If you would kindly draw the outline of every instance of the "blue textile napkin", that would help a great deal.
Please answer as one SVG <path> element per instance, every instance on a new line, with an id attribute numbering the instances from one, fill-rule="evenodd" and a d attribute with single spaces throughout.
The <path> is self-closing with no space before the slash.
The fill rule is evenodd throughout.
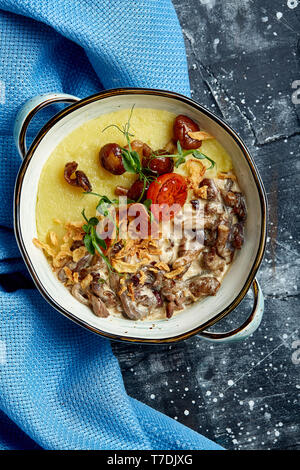
<path id="1" fill-rule="evenodd" d="M 31 97 L 45 92 L 64 92 L 83 97 L 97 92 L 102 89 L 126 86 L 161 88 L 189 94 L 189 84 L 184 46 L 179 24 L 171 2 L 166 0 L 0 0 L 0 180 L 1 184 L 0 243 L 0 449 L 209 449 L 220 449 L 218 445 L 160 413 L 129 397 L 125 390 L 118 363 L 111 350 L 110 342 L 79 327 L 53 310 L 30 284 L 14 238 L 12 227 L 12 210 L 13 188 L 20 161 L 13 143 L 12 132 L 15 115 L 22 104 Z M 31 128 L 32 137 L 53 112 L 47 110 L 37 117 Z"/>

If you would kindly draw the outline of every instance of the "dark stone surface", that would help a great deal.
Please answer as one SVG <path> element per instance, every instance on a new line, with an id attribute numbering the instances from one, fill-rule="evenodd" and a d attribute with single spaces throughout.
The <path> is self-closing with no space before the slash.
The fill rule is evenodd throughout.
<path id="1" fill-rule="evenodd" d="M 293 81 L 300 80 L 299 59 L 299 46 L 300 2 L 293 0 L 267 0 L 263 2 L 256 0 L 173 0 L 185 35 L 193 98 L 226 119 L 244 138 L 256 162 L 264 182 L 269 201 L 269 234 L 266 255 L 258 276 L 264 292 L 266 301 L 264 319 L 258 331 L 246 341 L 232 345 L 214 345 L 197 337 L 173 346 L 148 347 L 113 343 L 113 349 L 120 361 L 127 390 L 130 395 L 172 417 L 230 449 L 300 449 L 298 395 L 300 390 L 299 377 L 300 358 L 299 299 L 299 180 L 300 106 L 292 103 Z M 214 327 L 221 330 L 240 324 L 249 311 L 251 300 L 250 294 L 234 314 Z"/>

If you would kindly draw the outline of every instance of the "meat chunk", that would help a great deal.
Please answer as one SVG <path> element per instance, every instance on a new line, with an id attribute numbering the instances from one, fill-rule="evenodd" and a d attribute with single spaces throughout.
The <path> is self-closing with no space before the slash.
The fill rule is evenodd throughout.
<path id="1" fill-rule="evenodd" d="M 241 249 L 242 246 L 244 242 L 244 228 L 242 223 L 237 223 L 232 227 L 231 236 L 231 242 L 233 246 L 237 249 Z"/>
<path id="2" fill-rule="evenodd" d="M 131 299 L 127 294 L 126 290 L 118 297 L 120 298 L 125 316 L 133 320 L 139 320 L 144 318 L 148 315 L 149 311 L 149 308 L 140 304 L 139 306 L 134 302 Z"/>
<path id="3" fill-rule="evenodd" d="M 100 298 L 105 304 L 108 308 L 113 307 L 115 307 L 117 303 L 117 299 L 115 293 L 109 288 L 105 282 L 100 284 L 99 280 L 93 280 L 91 283 L 90 288 L 93 294 Z"/>
<path id="4" fill-rule="evenodd" d="M 223 199 L 226 205 L 232 208 L 234 212 L 240 221 L 245 221 L 246 219 L 246 208 L 245 199 L 242 193 L 238 192 L 229 191 L 227 192 L 223 191 L 222 193 Z"/>
<path id="5" fill-rule="evenodd" d="M 177 304 L 180 303 L 183 296 L 184 289 L 186 288 L 186 282 L 185 282 L 181 280 L 177 280 L 164 278 L 162 283 L 161 292 L 162 296 L 169 301 L 175 301 Z"/>
<path id="6" fill-rule="evenodd" d="M 202 257 L 203 263 L 203 267 L 206 269 L 213 271 L 223 271 L 225 266 L 225 261 L 221 258 L 218 255 L 215 247 L 212 247 L 209 251 L 205 251 L 203 254 L 203 259 Z"/>
<path id="7" fill-rule="evenodd" d="M 199 188 L 204 187 L 206 187 L 206 195 L 205 199 L 210 200 L 216 199 L 219 194 L 219 191 L 213 179 L 214 178 L 205 178 L 200 182 L 199 187 Z"/>
<path id="8" fill-rule="evenodd" d="M 191 292 L 194 297 L 199 297 L 203 295 L 216 295 L 217 292 L 220 287 L 220 283 L 215 277 L 205 276 L 195 276 L 189 283 L 189 288 Z"/>
<path id="9" fill-rule="evenodd" d="M 122 305 L 124 315 L 133 320 L 139 320 L 145 318 L 150 312 L 152 307 L 157 304 L 157 298 L 153 291 L 147 287 L 143 287 L 138 290 L 134 289 L 133 291 L 134 295 L 134 301 L 128 294 L 127 288 L 125 291 L 122 291 L 118 274 L 110 273 L 110 284 L 113 291 L 117 292 Z M 129 282 L 134 286 L 134 284 L 131 279 Z"/>
<path id="10" fill-rule="evenodd" d="M 218 233 L 216 245 L 217 251 L 220 256 L 225 256 L 226 246 L 229 236 L 230 232 L 230 228 L 226 225 L 224 223 L 220 223 L 218 227 L 217 233 Z"/>
<path id="11" fill-rule="evenodd" d="M 166 302 L 166 316 L 169 320 L 171 318 L 176 310 L 180 310 L 184 307 L 180 307 L 173 301 L 169 302 Z"/>
<path id="12" fill-rule="evenodd" d="M 216 244 L 217 236 L 217 229 L 205 229 L 204 234 L 204 245 L 207 246 L 213 246 Z"/>
<path id="13" fill-rule="evenodd" d="M 173 262 L 172 267 L 173 269 L 177 269 L 185 266 L 189 267 L 192 262 L 199 256 L 201 252 L 204 248 L 203 242 L 199 240 L 195 237 L 194 239 L 190 239 L 185 236 L 181 241 L 178 250 L 178 258 Z"/>
<path id="14" fill-rule="evenodd" d="M 233 248 L 229 242 L 230 231 L 230 227 L 225 223 L 221 222 L 218 227 L 217 234 L 216 249 L 219 256 L 225 259 L 226 263 L 228 264 L 232 261 L 234 253 L 234 252 Z"/>

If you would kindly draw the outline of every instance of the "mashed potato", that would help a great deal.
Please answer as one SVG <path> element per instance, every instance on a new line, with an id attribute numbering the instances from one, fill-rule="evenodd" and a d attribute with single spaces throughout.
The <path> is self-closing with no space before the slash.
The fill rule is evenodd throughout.
<path id="1" fill-rule="evenodd" d="M 122 134 L 114 126 L 103 132 L 101 131 L 112 123 L 121 127 L 128 121 L 130 110 L 120 110 L 89 121 L 72 132 L 59 144 L 50 156 L 43 169 L 39 182 L 36 211 L 37 232 L 40 240 L 46 242 L 47 234 L 53 230 L 61 238 L 65 229 L 57 221 L 63 222 L 81 220 L 81 212 L 84 207 L 88 217 L 94 216 L 97 198 L 90 195 L 83 194 L 82 189 L 69 185 L 64 179 L 64 167 L 67 162 L 76 161 L 79 169 L 85 172 L 95 192 L 113 198 L 116 185 L 129 187 L 136 178 L 136 175 L 125 173 L 120 176 L 113 175 L 105 170 L 99 163 L 99 151 L 102 146 L 113 141 L 123 146 L 127 144 Z M 130 132 L 135 135 L 131 139 L 137 139 L 146 143 L 155 150 L 162 148 L 171 140 L 173 123 L 176 116 L 166 111 L 150 109 L 135 108 L 131 120 Z M 214 139 L 202 142 L 201 151 L 216 162 L 216 169 L 211 171 L 226 172 L 232 168 L 231 159 L 219 142 Z M 185 175 L 185 165 L 181 165 L 176 171 Z"/>

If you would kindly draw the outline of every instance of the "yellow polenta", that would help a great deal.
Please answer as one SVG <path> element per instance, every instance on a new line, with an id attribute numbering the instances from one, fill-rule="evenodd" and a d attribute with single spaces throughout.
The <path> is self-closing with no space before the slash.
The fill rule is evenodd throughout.
<path id="1" fill-rule="evenodd" d="M 112 124 L 122 127 L 127 121 L 130 113 L 129 109 L 110 113 L 89 121 L 76 129 L 62 140 L 52 153 L 44 166 L 39 180 L 36 210 L 37 231 L 39 240 L 46 242 L 48 231 L 54 231 L 61 237 L 64 230 L 55 220 L 63 222 L 82 220 L 81 212 L 84 207 L 88 217 L 94 216 L 97 200 L 95 196 L 83 194 L 82 189 L 69 185 L 64 179 L 64 167 L 67 162 L 76 161 L 80 170 L 86 173 L 95 192 L 113 198 L 116 185 L 127 187 L 136 179 L 136 175 L 125 173 L 121 176 L 113 175 L 105 170 L 99 162 L 99 151 L 102 146 L 111 142 L 124 146 L 126 142 L 124 137 L 114 126 L 102 132 L 104 128 Z M 130 139 L 137 139 L 146 143 L 155 150 L 165 147 L 172 137 L 172 129 L 175 115 L 166 111 L 151 109 L 134 108 L 129 130 L 135 136 Z M 215 161 L 217 171 L 228 171 L 232 168 L 231 159 L 219 142 L 214 139 L 202 142 L 201 151 Z M 181 165 L 177 171 L 185 175 L 185 165 Z"/>

